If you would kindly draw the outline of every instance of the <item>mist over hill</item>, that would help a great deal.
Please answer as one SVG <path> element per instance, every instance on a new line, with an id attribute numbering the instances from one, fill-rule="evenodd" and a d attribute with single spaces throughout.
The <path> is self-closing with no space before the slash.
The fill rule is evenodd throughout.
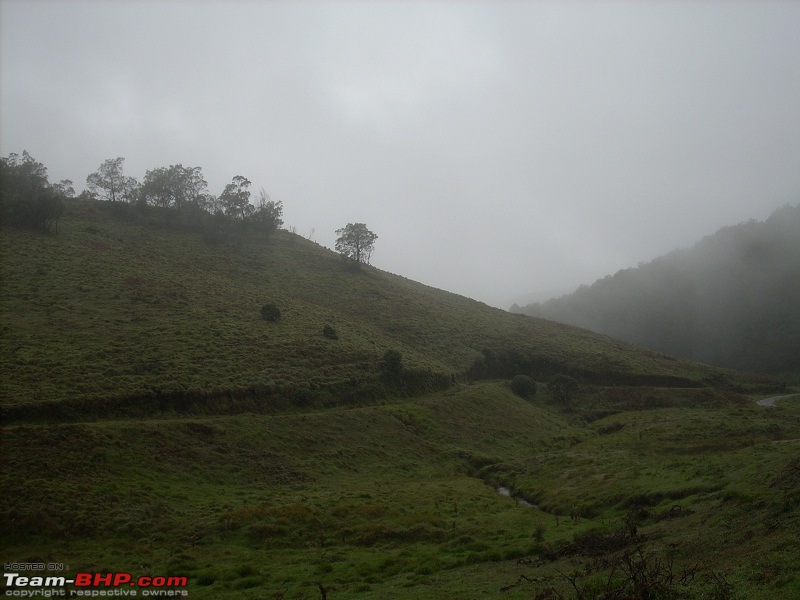
<path id="1" fill-rule="evenodd" d="M 800 368 L 800 235 L 800 206 L 787 205 L 777 210 L 763 222 L 753 220 L 721 229 L 690 248 L 676 250 L 638 267 L 623 270 L 567 295 L 539 304 L 512 307 L 512 311 L 583 327 L 665 353 L 710 364 L 751 371 L 775 373 L 797 372 Z"/>

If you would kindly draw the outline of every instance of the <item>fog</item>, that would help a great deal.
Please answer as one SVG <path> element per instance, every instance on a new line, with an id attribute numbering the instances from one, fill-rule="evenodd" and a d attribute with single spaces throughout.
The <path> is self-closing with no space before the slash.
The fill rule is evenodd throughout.
<path id="1" fill-rule="evenodd" d="M 48 167 L 50 180 L 72 179 L 78 192 L 104 159 L 125 156 L 125 173 L 141 179 L 147 170 L 179 163 L 202 168 L 211 192 L 218 195 L 234 175 L 243 175 L 284 204 L 284 220 L 301 234 L 333 248 L 336 228 L 362 221 L 379 236 L 371 261 L 376 267 L 501 307 L 544 299 L 694 242 L 723 226 L 766 217 L 779 206 L 799 201 L 800 185 L 800 4 L 787 2 L 688 3 L 480 2 L 21 2 L 2 0 L 0 7 L 0 149 L 3 155 L 26 150 Z"/>
<path id="2" fill-rule="evenodd" d="M 690 249 L 676 250 L 638 267 L 619 271 L 565 296 L 512 310 L 586 328 L 654 350 L 700 362 L 752 372 L 800 373 L 800 313 L 797 309 L 800 304 L 800 208 L 799 204 L 778 209 L 765 221 L 752 221 L 724 228 L 704 238 Z"/>

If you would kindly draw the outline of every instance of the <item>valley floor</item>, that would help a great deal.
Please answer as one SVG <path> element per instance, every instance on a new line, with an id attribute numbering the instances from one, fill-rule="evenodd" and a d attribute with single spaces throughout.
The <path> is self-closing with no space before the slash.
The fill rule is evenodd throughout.
<path id="1" fill-rule="evenodd" d="M 666 598 L 800 598 L 800 401 L 793 397 L 766 409 L 751 399 L 686 406 L 676 403 L 646 404 L 653 390 L 586 390 L 572 412 L 564 413 L 542 388 L 531 402 L 513 395 L 505 382 L 487 382 L 423 398 L 377 406 L 277 415 L 246 415 L 193 418 L 177 415 L 159 420 L 126 420 L 63 424 L 18 424 L 3 427 L 2 561 L 64 563 L 70 571 L 127 571 L 137 576 L 187 576 L 190 598 L 587 598 L 661 590 Z M 499 486 L 540 508 L 532 508 L 496 492 Z M 619 396 L 627 405 L 608 403 Z"/>

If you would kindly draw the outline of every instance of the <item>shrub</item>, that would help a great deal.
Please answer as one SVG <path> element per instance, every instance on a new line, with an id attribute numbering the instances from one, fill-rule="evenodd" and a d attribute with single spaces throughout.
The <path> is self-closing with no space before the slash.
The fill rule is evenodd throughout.
<path id="1" fill-rule="evenodd" d="M 598 428 L 598 433 L 602 435 L 608 435 L 612 434 L 621 430 L 625 427 L 625 423 L 617 422 L 604 425 Z"/>
<path id="2" fill-rule="evenodd" d="M 511 382 L 511 389 L 518 395 L 523 398 L 529 398 L 535 395 L 537 390 L 535 381 L 531 377 L 519 374 L 514 377 Z"/>
<path id="3" fill-rule="evenodd" d="M 212 571 L 204 571 L 199 573 L 197 577 L 197 581 L 198 585 L 203 586 L 210 586 L 216 581 L 218 576 L 216 572 Z"/>
<path id="4" fill-rule="evenodd" d="M 571 400 L 578 390 L 578 383 L 576 379 L 570 376 L 558 374 L 551 378 L 547 386 L 553 397 L 559 403 L 564 404 L 566 408 L 571 410 Z"/>
<path id="5" fill-rule="evenodd" d="M 314 397 L 312 390 L 306 387 L 300 387 L 291 394 L 291 400 L 294 405 L 299 408 L 306 408 L 312 405 Z"/>
<path id="6" fill-rule="evenodd" d="M 387 375 L 393 376 L 397 376 L 401 374 L 403 370 L 402 359 L 402 353 L 395 349 L 389 349 L 383 356 L 380 366 L 382 372 Z"/>
<path id="7" fill-rule="evenodd" d="M 338 340 L 339 336 L 338 332 L 330 325 L 325 325 L 323 328 L 323 337 L 333 340 Z"/>
<path id="8" fill-rule="evenodd" d="M 381 373 L 383 382 L 389 385 L 396 386 L 400 386 L 403 380 L 404 370 L 402 362 L 402 356 L 401 352 L 395 349 L 389 349 L 384 355 L 380 362 L 379 366 Z"/>
<path id="9" fill-rule="evenodd" d="M 269 303 L 264 305 L 263 305 L 260 312 L 263 319 L 269 321 L 274 322 L 278 321 L 281 317 L 281 311 L 275 304 Z"/>

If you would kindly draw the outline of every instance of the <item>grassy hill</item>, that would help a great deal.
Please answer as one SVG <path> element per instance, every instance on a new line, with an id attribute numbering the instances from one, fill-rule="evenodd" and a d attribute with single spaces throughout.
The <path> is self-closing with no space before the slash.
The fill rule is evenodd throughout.
<path id="1" fill-rule="evenodd" d="M 791 598 L 800 594 L 796 532 L 800 523 L 800 402 L 787 398 L 771 409 L 755 405 L 754 399 L 779 386 L 772 380 L 678 360 L 583 330 L 502 311 L 371 268 L 356 272 L 325 248 L 283 231 L 268 239 L 242 234 L 213 245 L 199 232 L 150 213 L 114 216 L 115 206 L 71 204 L 55 236 L 3 229 L 1 478 L 2 561 L 65 564 L 65 573 L 129 571 L 136 576 L 186 576 L 191 598 L 600 598 Z M 544 385 L 553 374 L 574 376 L 580 385 L 567 405 Z M 536 395 L 526 400 L 511 392 L 509 378 L 526 373 L 539 383 Z M 388 373 L 381 360 L 392 349 L 402 352 L 402 370 Z M 261 319 L 260 308 L 274 302 L 283 315 L 277 323 Z M 326 324 L 338 332 L 336 340 L 322 334 Z"/>
<path id="2" fill-rule="evenodd" d="M 2 359 L 2 405 L 28 417 L 54 410 L 59 418 L 150 411 L 156 406 L 218 413 L 235 399 L 249 409 L 284 409 L 287 401 L 316 406 L 375 399 L 386 394 L 380 387 L 380 360 L 388 349 L 400 350 L 411 381 L 424 388 L 467 378 L 470 373 L 511 376 L 520 371 L 543 380 L 555 373 L 568 373 L 586 381 L 613 383 L 665 382 L 685 386 L 725 380 L 732 385 L 746 384 L 740 375 L 679 361 L 573 327 L 515 315 L 369 267 L 356 273 L 333 252 L 283 230 L 270 239 L 242 234 L 226 244 L 208 244 L 201 233 L 176 230 L 142 216 L 122 220 L 111 217 L 112 206 L 97 203 L 72 205 L 53 236 L 7 229 L 3 233 Z M 283 317 L 275 324 L 261 319 L 260 308 L 268 302 L 277 305 Z M 325 324 L 339 332 L 336 341 L 322 336 Z"/>

